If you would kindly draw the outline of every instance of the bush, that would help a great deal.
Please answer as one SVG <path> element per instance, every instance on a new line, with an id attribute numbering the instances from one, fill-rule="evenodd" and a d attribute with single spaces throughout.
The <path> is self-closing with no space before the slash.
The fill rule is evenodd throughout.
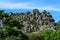
<path id="1" fill-rule="evenodd" d="M 55 31 L 49 30 L 45 30 L 41 32 L 38 32 L 38 34 L 34 34 L 34 33 L 27 34 L 29 39 L 30 40 L 60 40 L 60 30 Z"/>
<path id="2" fill-rule="evenodd" d="M 28 40 L 28 37 L 20 31 L 18 30 L 16 30 L 10 27 L 6 27 L 2 29 L 0 29 L 0 40 L 26 40 L 24 39 Z"/>
<path id="3" fill-rule="evenodd" d="M 44 36 L 40 35 L 41 34 L 37 34 L 29 33 L 28 35 L 27 33 L 29 40 L 44 40 Z"/>

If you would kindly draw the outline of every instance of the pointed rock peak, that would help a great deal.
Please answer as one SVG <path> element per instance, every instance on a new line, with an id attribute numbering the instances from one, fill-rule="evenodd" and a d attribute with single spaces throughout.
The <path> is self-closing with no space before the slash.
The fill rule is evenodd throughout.
<path id="1" fill-rule="evenodd" d="M 34 9 L 33 12 L 34 15 L 39 14 L 39 10 L 38 9 Z"/>
<path id="2" fill-rule="evenodd" d="M 39 10 L 38 9 L 34 9 L 33 12 L 39 12 Z"/>
<path id="3" fill-rule="evenodd" d="M 47 12 L 45 9 L 43 12 Z"/>
<path id="4" fill-rule="evenodd" d="M 47 14 L 47 11 L 45 10 L 44 9 L 43 14 Z"/>

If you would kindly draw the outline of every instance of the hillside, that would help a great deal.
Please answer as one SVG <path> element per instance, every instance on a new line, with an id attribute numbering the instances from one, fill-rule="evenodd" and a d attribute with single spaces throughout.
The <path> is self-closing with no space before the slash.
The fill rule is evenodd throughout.
<path id="1" fill-rule="evenodd" d="M 0 39 L 3 40 L 59 40 L 60 38 L 59 34 L 60 36 L 60 22 L 56 23 L 55 22 L 51 14 L 49 13 L 51 12 L 47 12 L 45 9 L 41 14 L 38 9 L 33 9 L 35 10 L 31 10 L 34 12 L 29 12 L 29 11 L 25 13 L 24 12 L 20 13 L 19 12 L 15 13 L 11 12 L 9 13 L 5 12 L 2 10 L 0 10 Z"/>

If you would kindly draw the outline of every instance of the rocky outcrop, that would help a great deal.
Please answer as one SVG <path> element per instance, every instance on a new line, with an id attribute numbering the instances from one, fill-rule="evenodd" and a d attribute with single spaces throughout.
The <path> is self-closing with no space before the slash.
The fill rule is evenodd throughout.
<path id="1" fill-rule="evenodd" d="M 50 29 L 54 31 L 55 29 L 55 25 L 54 20 L 51 14 L 48 12 L 44 10 L 41 14 L 38 9 L 34 9 L 33 12 L 33 13 L 32 15 L 29 11 L 27 14 L 21 14 L 17 15 L 16 13 L 15 18 L 21 20 L 19 21 L 24 21 L 22 23 L 24 26 L 22 29 L 24 33 L 29 32 L 36 31 L 40 30 L 41 32 L 41 30 Z"/>
<path id="2" fill-rule="evenodd" d="M 0 28 L 4 26 L 5 24 L 6 18 L 4 16 L 1 20 L 0 18 Z"/>

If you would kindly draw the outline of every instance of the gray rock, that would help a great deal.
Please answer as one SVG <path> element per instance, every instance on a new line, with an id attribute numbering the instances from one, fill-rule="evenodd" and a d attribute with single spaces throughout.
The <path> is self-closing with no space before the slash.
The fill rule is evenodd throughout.
<path id="1" fill-rule="evenodd" d="M 3 22 L 0 18 L 0 27 L 3 27 Z"/>
<path id="2" fill-rule="evenodd" d="M 20 15 L 16 15 L 15 18 L 20 19 L 23 21 L 23 25 L 25 26 L 22 29 L 24 33 L 30 32 L 31 29 L 35 30 L 36 29 L 37 30 L 38 29 L 39 32 L 40 30 L 51 29 L 51 30 L 55 30 L 55 25 L 54 24 L 55 24 L 54 19 L 52 18 L 52 15 L 48 12 L 44 10 L 41 14 L 38 9 L 35 9 L 33 10 L 33 14 L 20 14 Z M 37 24 L 34 24 L 34 25 L 32 23 L 30 23 L 30 21 L 34 20 Z M 27 19 L 27 20 L 23 21 L 24 19 Z M 38 25 L 37 25 L 38 24 Z"/>

